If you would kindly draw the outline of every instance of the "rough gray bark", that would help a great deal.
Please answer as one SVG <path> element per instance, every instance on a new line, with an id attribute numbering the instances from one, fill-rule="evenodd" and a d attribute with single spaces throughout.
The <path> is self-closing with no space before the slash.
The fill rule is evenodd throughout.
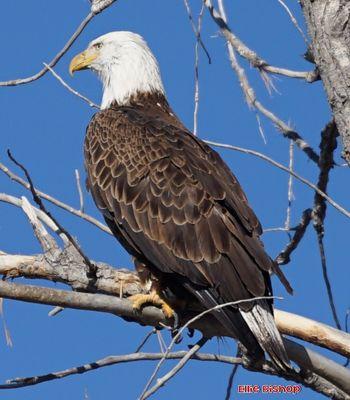
<path id="1" fill-rule="evenodd" d="M 343 151 L 342 156 L 350 166 L 350 4 L 349 0 L 300 0 L 303 10 L 308 28 L 309 34 L 312 41 L 311 49 L 314 60 L 319 69 L 320 75 L 327 93 L 329 103 L 334 115 L 335 121 L 343 143 Z"/>

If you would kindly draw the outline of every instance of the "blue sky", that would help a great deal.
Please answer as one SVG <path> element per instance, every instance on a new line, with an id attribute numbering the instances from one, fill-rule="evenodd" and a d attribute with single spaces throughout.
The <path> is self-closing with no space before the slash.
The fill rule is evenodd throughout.
<path id="1" fill-rule="evenodd" d="M 79 201 L 74 178 L 74 169 L 78 168 L 83 176 L 82 144 L 86 125 L 95 111 L 67 91 L 48 73 L 41 79 L 29 85 L 0 89 L 0 160 L 9 164 L 6 155 L 7 147 L 28 168 L 38 188 L 78 208 Z M 28 376 L 45 373 L 93 361 L 108 355 L 132 352 L 150 329 L 126 322 L 109 315 L 68 310 L 53 318 L 46 316 L 51 307 L 5 301 L 5 317 L 14 342 L 13 348 L 6 347 L 4 335 L 0 336 L 0 381 L 17 376 Z M 101 90 L 98 80 L 89 72 L 77 74 L 73 79 L 67 74 L 71 57 L 83 49 L 91 39 L 112 30 L 131 30 L 143 35 L 158 58 L 169 101 L 177 114 L 190 129 L 193 124 L 194 65 L 194 36 L 182 1 L 129 1 L 121 0 L 93 20 L 55 69 L 70 84 L 96 102 L 100 102 Z M 289 142 L 263 117 L 262 125 L 267 141 L 266 145 L 260 136 L 255 115 L 246 105 L 236 78 L 229 66 L 225 45 L 209 15 L 205 13 L 202 36 L 212 58 L 212 65 L 200 52 L 200 88 L 199 137 L 259 150 L 286 165 L 288 161 Z M 53 2 L 35 0 L 5 2 L 0 15 L 0 33 L 2 54 L 0 81 L 30 75 L 39 69 L 55 55 L 88 12 L 89 2 L 85 0 Z M 236 34 L 272 64 L 299 70 L 313 68 L 301 57 L 305 50 L 304 42 L 277 1 L 237 0 L 227 9 L 231 25 Z M 135 399 L 142 389 L 153 369 L 153 363 L 136 363 L 110 367 L 79 376 L 1 394 L 5 400 L 84 399 L 85 391 L 91 400 L 120 398 Z M 321 82 L 312 84 L 280 77 L 273 80 L 279 92 L 269 95 L 258 73 L 241 60 L 261 101 L 294 127 L 313 147 L 317 149 L 321 130 L 331 117 Z M 280 308 L 332 324 L 314 231 L 309 229 L 303 241 L 284 270 L 295 290 L 293 297 L 287 295 L 274 279 L 275 294 L 285 298 L 277 303 Z M 227 150 L 219 151 L 239 179 L 264 227 L 282 226 L 285 220 L 288 175 L 254 157 Z M 154 399 L 197 398 L 204 400 L 224 398 L 230 366 L 192 362 L 172 381 L 155 395 Z M 350 303 L 348 285 L 349 278 L 347 252 L 349 220 L 328 206 L 325 242 L 330 278 L 334 287 L 336 305 L 342 322 Z M 86 253 L 93 259 L 132 268 L 131 259 L 114 239 L 76 217 L 49 205 L 50 210 L 79 241 Z M 0 204 L 0 251 L 29 254 L 41 251 L 24 216 L 16 207 Z M 348 168 L 336 168 L 331 174 L 330 195 L 347 209 L 350 205 L 344 183 L 348 176 Z M 313 191 L 296 181 L 293 186 L 295 199 L 292 208 L 292 225 L 298 223 L 302 210 L 312 205 Z M 280 379 L 247 372 L 240 369 L 235 379 L 234 393 L 238 384 L 283 383 Z M 295 152 L 295 168 L 301 175 L 313 181 L 317 180 L 317 169 L 298 148 Z M 262 236 L 268 251 L 273 257 L 284 247 L 288 239 L 285 233 L 267 233 Z M 29 194 L 0 174 L 1 191 L 17 196 Z M 236 346 L 230 341 L 219 345 L 214 339 L 205 350 L 234 355 Z M 85 193 L 86 212 L 101 219 L 89 196 Z M 302 15 L 296 2 L 289 0 L 289 5 L 303 27 Z M 300 398 L 317 399 L 322 397 L 304 388 Z M 159 351 L 155 337 L 144 349 L 150 351 Z M 178 348 L 185 348 L 192 340 L 185 338 Z M 194 14 L 198 12 L 199 2 L 192 1 Z M 341 162 L 338 148 L 336 159 Z"/>

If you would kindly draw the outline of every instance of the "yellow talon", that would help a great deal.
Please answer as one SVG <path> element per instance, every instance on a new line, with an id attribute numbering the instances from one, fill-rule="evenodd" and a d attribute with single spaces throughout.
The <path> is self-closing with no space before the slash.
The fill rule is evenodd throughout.
<path id="1" fill-rule="evenodd" d="M 173 318 L 175 313 L 173 309 L 162 299 L 159 296 L 156 292 L 152 292 L 149 294 L 137 294 L 129 297 L 129 299 L 132 303 L 133 308 L 137 310 L 140 310 L 143 306 L 147 304 L 151 304 L 162 309 L 162 311 L 166 318 L 171 319 L 169 318 Z"/>

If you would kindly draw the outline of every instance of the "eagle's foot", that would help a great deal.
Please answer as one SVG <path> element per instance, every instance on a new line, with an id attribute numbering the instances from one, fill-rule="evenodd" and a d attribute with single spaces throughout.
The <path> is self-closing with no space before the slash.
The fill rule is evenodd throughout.
<path id="1" fill-rule="evenodd" d="M 133 307 L 135 310 L 139 310 L 147 304 L 150 304 L 155 306 L 161 308 L 164 315 L 167 319 L 169 319 L 174 318 L 176 314 L 174 310 L 162 299 L 160 297 L 156 292 L 152 292 L 149 294 L 137 294 L 129 297 L 129 299 L 132 303 Z"/>

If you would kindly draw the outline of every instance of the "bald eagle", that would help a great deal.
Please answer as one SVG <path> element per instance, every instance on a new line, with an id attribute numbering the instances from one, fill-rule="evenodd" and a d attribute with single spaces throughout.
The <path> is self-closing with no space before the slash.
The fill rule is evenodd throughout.
<path id="1" fill-rule="evenodd" d="M 87 49 L 73 58 L 70 65 L 70 72 L 89 68 L 97 73 L 103 84 L 103 97 L 100 111 L 94 115 L 87 128 L 84 149 L 88 184 L 95 202 L 114 235 L 133 257 L 142 282 L 151 288 L 149 295 L 137 295 L 132 298 L 135 309 L 150 302 L 161 307 L 167 317 L 173 316 L 174 309 L 179 315 L 186 312 L 187 304 L 196 303 L 206 310 L 220 304 L 272 294 L 270 273 L 277 268 L 265 251 L 259 237 L 262 232 L 259 221 L 250 207 L 238 181 L 218 154 L 186 128 L 172 110 L 166 98 L 157 61 L 142 36 L 129 32 L 111 32 L 92 41 Z M 265 351 L 279 368 L 289 368 L 290 364 L 280 335 L 274 322 L 272 300 L 262 299 L 220 309 L 214 315 L 218 322 L 240 342 L 247 356 L 255 360 L 262 359 Z"/>

